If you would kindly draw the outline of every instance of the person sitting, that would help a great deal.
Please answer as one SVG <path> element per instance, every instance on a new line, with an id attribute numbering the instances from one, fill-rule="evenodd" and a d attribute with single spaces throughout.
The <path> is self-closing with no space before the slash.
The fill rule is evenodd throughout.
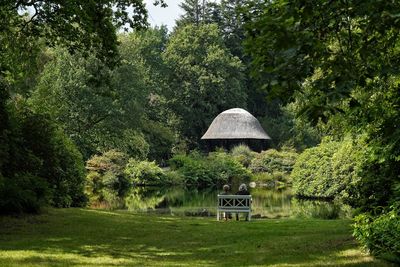
<path id="1" fill-rule="evenodd" d="M 226 184 L 223 187 L 223 192 L 220 193 L 220 195 L 230 195 L 229 190 L 230 190 L 230 186 Z M 229 212 L 225 212 L 224 211 L 223 216 L 226 222 L 228 219 L 232 219 L 232 214 Z"/>
<path id="2" fill-rule="evenodd" d="M 239 191 L 235 194 L 238 195 L 250 195 L 249 190 L 248 192 L 246 184 L 241 184 L 239 187 Z M 236 213 L 236 220 L 239 220 L 239 213 Z M 246 214 L 246 222 L 248 219 L 248 214 Z"/>

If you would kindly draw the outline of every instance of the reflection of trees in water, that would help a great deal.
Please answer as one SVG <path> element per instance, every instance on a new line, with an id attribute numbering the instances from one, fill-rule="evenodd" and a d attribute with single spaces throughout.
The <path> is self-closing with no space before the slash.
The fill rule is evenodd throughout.
<path id="1" fill-rule="evenodd" d="M 261 188 L 254 188 L 251 192 L 253 200 L 252 207 L 252 213 L 257 216 L 265 217 L 270 218 L 289 217 L 291 213 L 291 194 L 290 190 L 280 190 Z"/>
<path id="2" fill-rule="evenodd" d="M 194 208 L 215 207 L 217 200 L 217 194 L 214 187 L 206 190 L 189 189 L 182 187 L 166 187 L 162 188 L 156 187 L 137 187 L 132 189 L 131 189 L 125 198 L 126 207 L 130 210 L 134 211 L 141 210 L 145 210 L 161 208 L 187 208 L 189 209 Z"/>
<path id="3" fill-rule="evenodd" d="M 129 191 L 125 197 L 125 205 L 128 210 L 133 211 L 155 209 L 158 204 L 164 200 L 164 194 L 162 188 L 152 187 L 134 187 Z"/>
<path id="4" fill-rule="evenodd" d="M 125 198 L 125 207 L 131 211 L 147 211 L 151 210 L 166 211 L 181 214 L 205 211 L 216 212 L 217 194 L 221 191 L 214 187 L 201 190 L 182 187 L 136 187 L 131 189 Z M 252 214 L 257 217 L 272 218 L 289 217 L 293 216 L 298 217 L 330 219 L 334 218 L 343 217 L 344 212 L 340 203 L 311 200 L 300 200 L 292 197 L 290 190 L 279 190 L 263 188 L 252 188 L 250 192 L 253 198 L 252 209 Z"/>

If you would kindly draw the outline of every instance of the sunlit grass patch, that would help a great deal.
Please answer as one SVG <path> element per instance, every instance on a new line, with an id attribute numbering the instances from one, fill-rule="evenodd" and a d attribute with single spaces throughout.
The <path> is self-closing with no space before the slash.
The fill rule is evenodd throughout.
<path id="1" fill-rule="evenodd" d="M 9 225 L 0 229 L 0 266 L 209 266 L 336 266 L 340 265 L 363 266 L 388 266 L 384 263 L 376 260 L 361 251 L 351 236 L 350 220 L 289 219 L 271 220 L 261 220 L 248 222 L 240 221 L 217 222 L 214 218 L 192 218 L 105 211 L 82 209 L 54 209 L 43 215 L 18 218 L 0 217 L 0 225 Z"/>

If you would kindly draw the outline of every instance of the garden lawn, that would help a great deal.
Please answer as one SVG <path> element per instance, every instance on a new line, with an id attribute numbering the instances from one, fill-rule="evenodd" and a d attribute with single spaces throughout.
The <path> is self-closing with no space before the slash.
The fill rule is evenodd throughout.
<path id="1" fill-rule="evenodd" d="M 240 221 L 218 222 L 213 218 L 198 218 L 176 217 L 164 215 L 153 215 L 70 208 L 72 209 L 51 209 L 44 214 L 35 216 L 24 216 L 19 218 L 7 217 L 0 217 L 0 266 L 151 266 L 339 266 L 389 266 L 363 253 L 358 247 L 351 235 L 350 220 L 287 219 L 255 220 L 250 222 Z"/>

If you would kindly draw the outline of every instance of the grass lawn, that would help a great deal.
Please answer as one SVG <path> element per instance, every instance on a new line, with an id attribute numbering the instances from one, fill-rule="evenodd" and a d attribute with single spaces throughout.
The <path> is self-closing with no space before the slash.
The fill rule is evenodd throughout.
<path id="1" fill-rule="evenodd" d="M 126 212 L 113 212 L 85 209 L 74 209 L 52 209 L 40 216 L 25 216 L 21 218 L 0 217 L 0 266 L 210 266 L 390 266 L 363 253 L 358 247 L 351 235 L 350 220 L 285 219 L 257 220 L 249 222 L 240 221 L 218 222 L 213 218 L 189 218 L 158 215 L 135 214 Z"/>

